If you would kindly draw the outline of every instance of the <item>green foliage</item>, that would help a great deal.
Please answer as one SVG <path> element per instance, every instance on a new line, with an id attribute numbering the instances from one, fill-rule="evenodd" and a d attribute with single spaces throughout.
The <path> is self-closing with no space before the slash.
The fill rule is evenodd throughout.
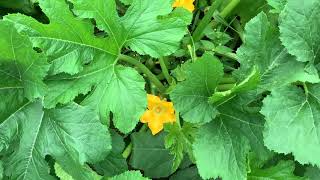
<path id="1" fill-rule="evenodd" d="M 280 18 L 280 30 L 281 34 L 280 38 L 284 45 L 288 50 L 289 53 L 297 57 L 297 60 L 303 62 L 319 63 L 320 57 L 318 54 L 320 38 L 318 31 L 320 23 L 317 17 L 320 11 L 320 2 L 317 0 L 300 1 L 298 0 L 289 0 L 285 8 L 281 13 Z"/>
<path id="2" fill-rule="evenodd" d="M 23 105 L 8 117 L 4 121 L 0 126 L 1 148 L 4 156 L 2 161 L 6 164 L 5 174 L 15 179 L 42 179 L 40 178 L 52 179 L 53 177 L 48 174 L 48 165 L 44 158 L 47 155 L 51 155 L 61 166 L 65 170 L 76 179 L 90 179 L 91 175 L 84 166 L 84 162 L 95 162 L 103 158 L 106 153 L 111 149 L 110 135 L 106 131 L 105 127 L 100 124 L 98 117 L 94 112 L 88 108 L 73 104 L 64 107 L 43 111 L 41 102 L 37 101 L 35 102 L 29 102 Z M 95 146 L 95 149 L 90 148 Z"/>
<path id="3" fill-rule="evenodd" d="M 317 113 L 319 115 L 319 109 L 317 108 L 320 102 L 319 99 L 320 96 L 319 91 L 319 85 L 306 85 L 304 91 L 300 88 L 292 86 L 287 86 L 276 90 L 271 93 L 271 95 L 264 100 L 264 104 L 261 112 L 266 118 L 266 124 L 264 132 L 264 140 L 267 147 L 277 152 L 284 153 L 292 153 L 299 162 L 304 164 L 308 163 L 320 165 L 320 159 L 316 157 L 311 153 L 307 153 L 309 150 L 315 153 L 320 151 L 318 131 L 319 132 Z M 274 138 L 280 136 L 282 138 Z M 304 140 L 308 138 L 308 142 Z"/>
<path id="4" fill-rule="evenodd" d="M 128 170 L 128 166 L 125 158 L 122 157 L 122 153 L 125 147 L 125 144 L 123 140 L 122 136 L 113 130 L 112 132 L 111 130 L 112 144 L 112 150 L 104 160 L 98 163 L 94 164 L 94 169 L 100 174 L 104 174 L 102 175 L 110 177 L 116 175 L 117 175 L 124 172 Z"/>
<path id="5" fill-rule="evenodd" d="M 196 132 L 197 132 L 197 127 L 192 124 L 186 123 L 181 127 L 176 123 L 172 125 L 169 124 L 166 128 L 166 132 L 167 130 L 169 132 L 165 138 L 165 148 L 170 150 L 171 154 L 175 155 L 174 156 L 173 170 L 175 171 L 180 165 L 182 161 L 185 157 L 185 154 L 187 154 L 189 158 L 193 159 L 192 146 Z"/>
<path id="6" fill-rule="evenodd" d="M 83 180 L 97 179 L 128 180 L 164 179 L 177 180 L 193 179 L 252 180 L 277 180 L 320 179 L 320 137 L 320 84 L 319 73 L 320 67 L 319 0 L 216 0 L 194 1 L 195 9 L 192 13 L 183 7 L 172 7 L 174 0 L 1 0 L 0 6 L 0 180 L 36 180 L 40 179 Z M 160 123 L 139 124 L 140 118 L 153 112 L 150 121 L 167 122 L 175 112 L 176 122 L 165 123 L 163 131 L 153 136 L 147 128 Z M 155 95 L 167 103 L 155 103 L 147 94 Z M 173 102 L 174 110 L 169 108 Z"/>
<path id="7" fill-rule="evenodd" d="M 147 131 L 146 132 L 142 131 L 143 132 L 133 133 L 131 136 L 133 145 L 132 154 L 130 160 L 130 165 L 135 168 L 140 169 L 144 171 L 145 176 L 152 178 L 156 178 L 165 177 L 169 176 L 172 172 L 173 157 L 170 153 L 170 151 L 165 148 L 164 144 L 165 132 L 155 136 L 152 136 L 151 132 Z"/>
<path id="8" fill-rule="evenodd" d="M 108 179 L 111 180 L 125 180 L 123 179 L 132 180 L 149 180 L 149 178 L 147 178 L 143 177 L 141 173 L 138 171 L 127 171 L 119 175 L 115 176 L 111 178 Z"/>
<path id="9" fill-rule="evenodd" d="M 248 176 L 248 180 L 279 180 L 283 179 L 290 180 L 302 180 L 305 178 L 299 177 L 293 174 L 294 168 L 294 162 L 290 161 L 281 161 L 276 165 L 268 168 L 262 169 L 252 169 L 250 174 Z"/>
<path id="10" fill-rule="evenodd" d="M 208 54 L 205 54 L 195 62 L 189 65 L 186 70 L 186 80 L 178 84 L 175 88 L 170 94 L 170 96 L 175 106 L 176 110 L 180 112 L 185 121 L 193 123 L 206 123 L 211 121 L 217 114 L 215 107 L 209 104 L 208 100 L 210 96 L 214 93 L 217 86 L 223 75 L 223 67 L 221 62 L 216 58 Z"/>

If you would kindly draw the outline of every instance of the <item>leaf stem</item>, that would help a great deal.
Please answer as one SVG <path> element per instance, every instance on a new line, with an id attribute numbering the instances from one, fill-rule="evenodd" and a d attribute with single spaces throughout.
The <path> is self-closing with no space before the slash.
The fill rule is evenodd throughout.
<path id="1" fill-rule="evenodd" d="M 233 84 L 220 84 L 217 86 L 217 90 L 220 91 L 226 91 L 231 89 L 236 85 L 232 83 Z"/>
<path id="2" fill-rule="evenodd" d="M 200 22 L 199 24 L 193 33 L 192 38 L 193 36 L 194 41 L 198 41 L 202 38 L 203 32 L 207 26 L 210 22 L 212 18 L 214 13 L 221 4 L 223 1 L 219 0 L 221 1 L 216 1 L 216 3 L 213 3 L 208 11 Z"/>
<path id="3" fill-rule="evenodd" d="M 229 52 L 224 52 L 216 48 L 212 50 L 214 53 L 220 56 L 222 56 L 238 62 L 238 57 L 235 53 Z"/>
<path id="4" fill-rule="evenodd" d="M 144 73 L 157 88 L 158 89 L 160 93 L 164 93 L 166 90 L 166 88 L 164 86 L 157 77 L 157 76 L 152 73 L 146 66 L 134 58 L 131 57 L 126 55 L 120 54 L 119 56 L 119 60 L 121 60 L 133 65 L 140 69 L 142 73 Z"/>
<path id="5" fill-rule="evenodd" d="M 167 59 L 166 57 L 160 57 L 159 60 L 160 66 L 162 70 L 162 72 L 165 78 L 170 85 L 171 85 L 172 81 L 172 78 L 169 73 L 168 69 L 166 65 Z"/>

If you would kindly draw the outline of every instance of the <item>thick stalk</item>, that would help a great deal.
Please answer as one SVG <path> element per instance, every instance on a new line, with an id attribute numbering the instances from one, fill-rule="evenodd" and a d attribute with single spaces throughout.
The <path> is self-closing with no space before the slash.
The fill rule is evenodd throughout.
<path id="1" fill-rule="evenodd" d="M 145 74 L 154 85 L 156 86 L 160 93 L 164 93 L 166 90 L 166 89 L 162 83 L 157 79 L 156 75 L 153 74 L 145 65 L 141 63 L 137 60 L 136 59 L 126 55 L 120 54 L 119 56 L 119 60 L 121 60 L 133 65 L 141 70 L 141 72 Z"/>

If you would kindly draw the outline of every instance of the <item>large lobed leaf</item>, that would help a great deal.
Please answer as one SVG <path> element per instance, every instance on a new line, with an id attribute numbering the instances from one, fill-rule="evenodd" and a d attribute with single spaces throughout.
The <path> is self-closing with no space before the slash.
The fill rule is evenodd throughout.
<path id="1" fill-rule="evenodd" d="M 290 55 L 287 51 L 283 45 L 282 47 L 279 37 L 279 32 L 268 20 L 266 14 L 262 12 L 245 25 L 245 42 L 237 51 L 241 65 L 240 69 L 235 72 L 236 75 L 243 78 L 247 76 L 252 68 L 252 66 L 257 66 L 260 72 L 260 76 L 261 82 L 259 86 L 259 90 L 268 90 L 292 83 L 297 81 L 319 82 L 318 74 L 316 70 L 313 66 L 309 66 L 304 63 L 297 61 L 295 57 Z"/>
<path id="2" fill-rule="evenodd" d="M 287 86 L 274 90 L 263 102 L 263 106 L 261 113 L 265 116 L 266 122 L 264 132 L 264 141 L 266 146 L 275 152 L 288 154 L 292 153 L 297 161 L 303 164 L 310 163 L 320 166 L 320 158 L 313 155 L 320 153 L 320 140 L 319 136 L 320 130 L 320 117 L 319 102 L 320 104 L 319 84 L 309 85 L 305 87 L 305 92 L 301 88 L 293 86 Z"/>
<path id="3" fill-rule="evenodd" d="M 217 86 L 223 75 L 223 68 L 222 64 L 218 59 L 213 56 L 209 54 L 205 54 L 195 62 L 187 66 L 186 73 L 186 80 L 182 82 L 178 83 L 174 90 L 170 94 L 171 98 L 177 111 L 179 111 L 186 122 L 187 121 L 193 123 L 203 123 L 210 122 L 217 115 L 217 111 L 213 105 L 208 102 L 210 96 L 214 93 Z"/>
<path id="4" fill-rule="evenodd" d="M 76 179 L 92 179 L 92 175 L 83 164 L 89 162 L 93 163 L 103 159 L 111 148 L 110 136 L 106 128 L 101 124 L 97 115 L 91 109 L 74 104 L 52 110 L 43 110 L 41 101 L 27 103 L 22 106 L 15 112 L 10 115 L 0 126 L 0 142 L 1 152 L 4 156 L 3 161 L 5 165 L 4 174 L 14 179 L 54 179 L 49 173 L 49 168 L 47 163 L 44 159 L 46 155 L 52 156 L 61 166 L 65 170 Z"/>
<path id="5" fill-rule="evenodd" d="M 263 126 L 263 120 L 260 114 L 251 114 L 240 108 L 241 106 L 238 99 L 234 99 L 220 106 L 218 110 L 222 113 L 217 116 L 215 120 L 203 126 L 196 137 L 195 142 L 193 145 L 193 150 L 200 176 L 205 179 L 221 177 L 222 179 L 231 180 L 241 180 L 247 178 L 247 159 L 250 151 L 259 157 L 259 161 L 265 161 L 270 157 L 270 153 L 264 146 L 262 134 Z"/>
<path id="6" fill-rule="evenodd" d="M 127 46 L 141 54 L 146 54 L 155 57 L 159 57 L 169 55 L 176 51 L 179 47 L 180 41 L 187 31 L 186 26 L 186 22 L 182 19 L 188 18 L 187 22 L 190 23 L 192 18 L 191 13 L 184 11 L 180 16 L 173 15 L 169 15 L 172 10 L 172 0 L 160 0 L 156 1 L 152 0 L 133 0 L 125 15 L 121 18 L 117 15 L 115 3 L 115 0 L 95 0 L 91 1 L 81 0 L 70 0 L 75 6 L 74 11 L 79 17 L 86 18 L 93 18 L 96 20 L 98 28 L 107 32 L 109 36 L 114 39 L 118 47 Z"/>
<path id="7" fill-rule="evenodd" d="M 320 12 L 320 0 L 309 0 L 305 1 L 297 0 L 288 0 L 287 5 L 281 13 L 280 18 L 280 24 L 281 40 L 288 50 L 290 54 L 295 55 L 298 61 L 304 62 L 319 63 L 320 61 L 320 36 L 319 32 L 320 24 L 319 16 Z"/>

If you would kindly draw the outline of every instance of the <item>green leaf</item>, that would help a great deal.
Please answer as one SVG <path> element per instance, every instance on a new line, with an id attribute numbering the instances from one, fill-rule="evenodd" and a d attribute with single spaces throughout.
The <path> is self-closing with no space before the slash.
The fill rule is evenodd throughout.
<path id="1" fill-rule="evenodd" d="M 96 25 L 99 29 L 108 33 L 108 35 L 113 41 L 117 49 L 121 49 L 122 46 L 126 39 L 126 38 L 123 33 L 124 29 L 124 27 L 120 24 L 119 23 L 120 19 L 117 13 L 116 8 L 116 1 L 114 0 L 94 0 L 90 1 L 82 0 L 68 0 L 73 3 L 74 6 L 73 11 L 78 17 L 83 18 L 90 18 L 95 19 L 96 23 Z"/>
<path id="2" fill-rule="evenodd" d="M 52 156 L 61 166 L 66 172 L 76 179 L 92 179 L 92 174 L 84 165 L 85 162 L 93 163 L 103 159 L 111 148 L 110 136 L 106 128 L 102 126 L 96 114 L 91 109 L 74 104 L 52 110 L 43 111 L 41 102 L 29 102 L 20 107 L 17 111 L 11 114 L 0 126 L 0 146 L 4 155 L 2 159 L 5 166 L 5 175 L 15 179 L 54 179 L 49 173 L 49 168 L 47 163 L 44 159 L 46 155 Z"/>
<path id="3" fill-rule="evenodd" d="M 127 171 L 119 175 L 115 176 L 111 178 L 108 179 L 111 180 L 125 180 L 123 179 L 132 180 L 149 180 L 149 178 L 147 178 L 143 177 L 141 173 L 139 172 L 141 171 Z"/>
<path id="4" fill-rule="evenodd" d="M 214 104 L 217 105 L 221 105 L 221 103 L 223 103 L 234 97 L 238 93 L 245 92 L 256 88 L 260 81 L 260 76 L 259 72 L 255 66 L 252 71 L 247 78 L 242 81 L 231 89 L 226 91 L 220 92 L 216 92 L 209 98 L 209 102 Z"/>
<path id="5" fill-rule="evenodd" d="M 170 150 L 170 153 L 174 156 L 173 171 L 177 170 L 181 163 L 184 158 L 184 154 L 187 153 L 191 159 L 192 158 L 193 158 L 192 146 L 197 129 L 195 125 L 187 123 L 184 123 L 182 127 L 181 127 L 176 123 L 172 124 L 165 125 L 165 129 L 168 133 L 165 138 L 165 148 Z"/>
<path id="6" fill-rule="evenodd" d="M 301 1 L 299 0 L 289 0 L 286 6 L 280 15 L 280 29 L 281 35 L 280 37 L 282 42 L 288 50 L 290 54 L 295 55 L 298 61 L 305 62 L 312 62 L 320 63 L 320 57 L 318 53 L 320 48 L 320 36 L 318 32 L 320 26 L 320 22 L 318 16 L 320 13 L 320 1 L 316 0 Z"/>
<path id="7" fill-rule="evenodd" d="M 320 112 L 319 110 L 320 96 L 319 91 L 320 85 L 316 83 L 315 85 L 305 86 L 305 93 L 301 88 L 293 86 L 287 86 L 274 90 L 263 102 L 263 106 L 261 113 L 265 116 L 266 122 L 264 132 L 264 141 L 266 146 L 270 149 L 275 151 L 275 152 L 288 154 L 292 153 L 297 161 L 298 161 L 302 164 L 310 163 L 320 166 L 320 158 L 313 155 L 319 153 L 320 153 L 320 143 L 319 133 L 320 129 L 318 116 Z"/>
<path id="8" fill-rule="evenodd" d="M 93 26 L 89 20 L 83 20 L 74 17 L 73 13 L 69 9 L 69 7 L 64 0 L 39 0 L 39 5 L 49 19 L 50 23 L 48 24 L 43 24 L 32 18 L 21 14 L 12 14 L 4 17 L 5 20 L 13 22 L 19 31 L 29 36 L 35 47 L 39 47 L 48 57 L 52 65 L 50 71 L 52 75 L 64 72 L 71 74 L 75 74 L 83 70 L 83 65 L 97 58 L 105 58 L 105 56 L 112 61 L 115 61 L 119 50 L 114 44 L 112 39 L 110 37 L 104 38 L 97 38 L 94 34 L 93 30 L 94 30 Z"/>
<path id="9" fill-rule="evenodd" d="M 0 21 L 0 33 L 6 35 L 1 37 L 0 42 L 1 45 L 0 48 L 0 97 L 9 96 L 8 101 L 14 100 L 8 103 L 9 104 L 11 103 L 18 104 L 22 102 L 24 97 L 28 98 L 29 100 L 33 100 L 44 95 L 46 90 L 46 86 L 42 81 L 46 74 L 49 67 L 43 54 L 37 52 L 32 49 L 32 45 L 28 38 L 28 37 L 20 35 L 16 30 L 12 24 L 8 22 Z M 12 111 L 15 105 L 9 105 L 8 110 Z M 4 105 L 0 105 L 2 112 L 6 112 L 6 110 L 2 109 Z M 6 100 L 3 101 L 6 103 Z"/>
<path id="10" fill-rule="evenodd" d="M 205 179 L 221 177 L 222 179 L 229 180 L 241 180 L 247 178 L 247 162 L 249 151 L 250 151 L 258 155 L 262 162 L 266 160 L 270 157 L 270 153 L 264 146 L 262 135 L 263 123 L 262 117 L 258 114 L 251 114 L 241 109 L 237 99 L 235 99 L 219 107 L 220 115 L 213 121 L 203 126 L 199 131 L 194 144 L 193 145 L 193 150 L 200 176 Z"/>
<path id="11" fill-rule="evenodd" d="M 121 19 L 122 23 L 126 30 L 126 37 L 127 37 L 125 45 L 142 55 L 147 54 L 153 57 L 157 57 L 166 56 L 171 54 L 175 52 L 179 47 L 180 42 L 187 31 L 186 26 L 191 22 L 192 16 L 191 12 L 185 11 L 180 11 L 180 14 L 171 15 L 167 16 L 172 10 L 172 0 L 143 0 L 145 1 L 138 0 L 134 0 L 124 16 Z M 186 21 L 181 18 L 188 17 L 188 22 L 186 25 Z"/>
<path id="12" fill-rule="evenodd" d="M 3 163 L 4 162 L 0 161 L 0 179 L 2 180 L 3 178 L 4 168 L 3 167 Z"/>
<path id="13" fill-rule="evenodd" d="M 173 157 L 168 150 L 164 147 L 164 143 L 165 133 L 161 133 L 155 136 L 154 136 L 148 131 L 146 132 L 132 133 L 131 137 L 133 145 L 132 152 L 130 160 L 130 164 L 133 168 L 143 170 L 146 177 L 155 178 L 165 177 L 169 176 L 172 172 Z"/>
<path id="14" fill-rule="evenodd" d="M 63 169 L 59 164 L 55 163 L 54 166 L 55 172 L 57 176 L 58 176 L 60 180 L 74 180 L 74 178 L 68 174 L 68 173 L 63 170 Z M 92 175 L 92 180 L 101 180 L 102 177 L 97 174 L 93 171 L 89 169 L 89 168 L 88 166 L 88 171 L 90 171 Z"/>
<path id="15" fill-rule="evenodd" d="M 104 119 L 108 118 L 109 111 L 113 112 L 113 123 L 120 131 L 124 133 L 128 133 L 134 129 L 144 111 L 145 111 L 147 103 L 146 97 L 147 97 L 146 93 L 144 89 L 145 85 L 145 82 L 142 76 L 138 74 L 138 72 L 132 68 L 122 66 L 118 65 L 119 66 L 112 66 L 104 71 L 101 77 L 100 75 L 101 80 L 92 93 L 84 100 L 82 104 L 91 106 L 99 110 L 100 116 Z"/>
<path id="16" fill-rule="evenodd" d="M 186 168 L 178 171 L 173 175 L 170 177 L 170 180 L 187 180 L 185 179 L 190 180 L 201 180 L 203 179 L 199 176 L 198 171 L 196 167 L 189 167 L 191 168 Z"/>
<path id="17" fill-rule="evenodd" d="M 245 30 L 245 42 L 237 51 L 241 65 L 240 69 L 235 74 L 242 79 L 244 79 L 252 68 L 252 66 L 257 66 L 261 75 L 261 82 L 259 88 L 261 90 L 270 90 L 298 81 L 306 82 L 305 81 L 316 83 L 314 82 L 319 82 L 318 74 L 313 66 L 308 66 L 304 63 L 296 61 L 295 57 L 288 54 L 286 49 L 281 44 L 279 37 L 279 33 L 275 27 L 269 22 L 267 16 L 262 12 L 248 23 L 247 24 Z"/>
<path id="18" fill-rule="evenodd" d="M 121 135 L 120 135 L 113 130 L 111 131 L 112 143 L 112 150 L 106 158 L 102 161 L 98 163 L 94 164 L 94 168 L 99 174 L 103 174 L 105 176 L 112 176 L 117 175 L 124 172 L 128 170 L 128 166 L 125 158 L 122 157 L 122 153 L 125 147 L 125 144 Z"/>
<path id="19" fill-rule="evenodd" d="M 267 0 L 268 4 L 274 9 L 272 10 L 270 11 L 274 13 L 279 13 L 284 9 L 287 2 L 287 0 Z"/>
<path id="20" fill-rule="evenodd" d="M 69 174 L 65 172 L 59 164 L 55 163 L 54 166 L 55 173 L 59 178 L 61 180 L 74 180 Z"/>
<path id="21" fill-rule="evenodd" d="M 249 21 L 263 10 L 267 2 L 265 1 L 267 0 L 241 0 L 239 4 L 235 10 L 234 11 L 238 16 L 239 14 L 242 23 L 245 23 Z"/>
<path id="22" fill-rule="evenodd" d="M 96 0 L 92 1 L 80 0 L 72 0 L 75 6 L 74 11 L 76 14 L 83 18 L 93 18 L 96 20 L 98 28 L 107 32 L 116 41 L 117 47 L 127 46 L 142 55 L 149 55 L 153 57 L 159 57 L 169 55 L 175 52 L 178 48 L 181 40 L 187 31 L 186 26 L 191 22 L 192 16 L 190 12 L 184 11 L 174 12 L 170 14 L 172 10 L 172 0 L 160 0 L 156 1 L 150 0 L 133 0 L 125 15 L 120 18 L 116 13 L 115 0 Z M 186 17 L 188 17 L 186 22 Z"/>
<path id="23" fill-rule="evenodd" d="M 178 83 L 174 90 L 170 94 L 171 99 L 177 111 L 179 111 L 186 122 L 187 121 L 193 123 L 203 123 L 210 122 L 217 114 L 215 107 L 209 104 L 208 100 L 210 96 L 214 93 L 217 86 L 223 75 L 223 67 L 221 63 L 218 59 L 213 56 L 208 54 L 205 54 L 194 63 L 188 65 L 186 69 L 186 80 L 182 82 Z"/>
<path id="24" fill-rule="evenodd" d="M 251 173 L 248 174 L 248 180 L 293 180 L 303 180 L 304 178 L 294 175 L 294 173 L 295 165 L 293 161 L 281 161 L 276 165 L 268 168 L 262 169 L 253 169 L 252 168 Z"/>
<path id="25" fill-rule="evenodd" d="M 320 177 L 320 172 L 319 168 L 315 167 L 307 167 L 306 170 L 305 176 L 309 178 L 311 180 L 318 180 Z"/>
<path id="26" fill-rule="evenodd" d="M 199 171 L 200 176 L 204 179 L 215 178 L 220 177 L 226 180 L 241 180 L 246 178 L 246 156 L 249 152 L 250 148 L 248 140 L 241 134 L 235 129 L 229 129 L 225 123 L 219 118 L 203 126 L 197 137 L 193 146 L 194 150 L 195 157 Z"/>

